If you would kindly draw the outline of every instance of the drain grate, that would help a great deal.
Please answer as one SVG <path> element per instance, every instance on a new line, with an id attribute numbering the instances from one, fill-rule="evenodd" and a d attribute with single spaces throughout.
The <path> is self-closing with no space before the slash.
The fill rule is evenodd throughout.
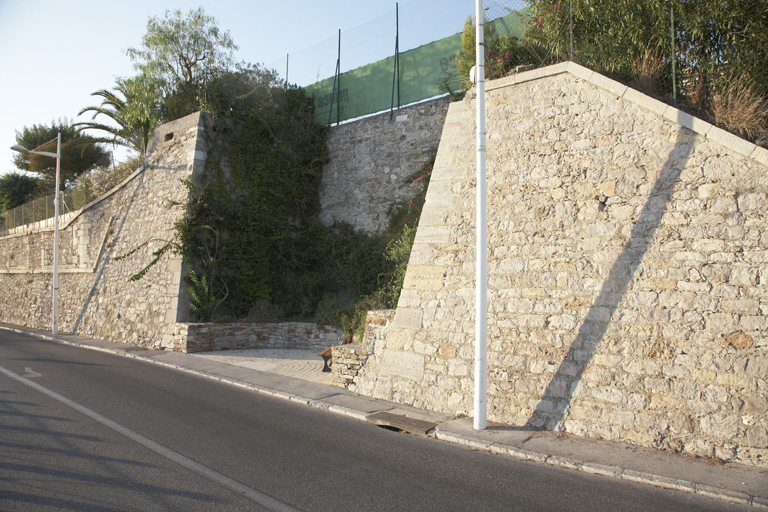
<path id="1" fill-rule="evenodd" d="M 424 436 L 436 428 L 437 424 L 433 422 L 411 418 L 406 416 L 384 412 L 377 412 L 366 417 L 368 422 L 385 428 L 394 429 L 405 432 Z"/>

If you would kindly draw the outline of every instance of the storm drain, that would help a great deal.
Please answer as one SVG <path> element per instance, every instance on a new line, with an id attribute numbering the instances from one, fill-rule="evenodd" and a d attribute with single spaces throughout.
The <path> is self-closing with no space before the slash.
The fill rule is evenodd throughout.
<path id="1" fill-rule="evenodd" d="M 378 426 L 392 430 L 402 431 L 407 433 L 425 436 L 431 431 L 435 429 L 437 424 L 432 422 L 416 419 L 401 415 L 384 412 L 379 412 L 367 416 L 367 421 Z"/>

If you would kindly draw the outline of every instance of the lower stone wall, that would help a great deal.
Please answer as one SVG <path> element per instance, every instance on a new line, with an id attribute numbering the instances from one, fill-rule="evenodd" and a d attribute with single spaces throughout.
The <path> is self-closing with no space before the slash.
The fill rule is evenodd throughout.
<path id="1" fill-rule="evenodd" d="M 251 323 L 216 324 L 206 323 L 202 324 L 190 323 L 177 325 L 174 340 L 175 350 L 191 353 L 195 352 L 274 348 L 315 350 L 320 351 L 340 343 L 344 337 L 343 330 L 329 326 L 321 326 L 311 323 L 290 322 L 261 324 Z"/>

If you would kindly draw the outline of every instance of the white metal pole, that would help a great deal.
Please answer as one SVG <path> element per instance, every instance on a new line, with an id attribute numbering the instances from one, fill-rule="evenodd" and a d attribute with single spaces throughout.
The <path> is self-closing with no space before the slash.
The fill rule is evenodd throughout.
<path id="1" fill-rule="evenodd" d="M 55 181 L 54 216 L 53 267 L 52 325 L 52 334 L 57 335 L 57 305 L 58 283 L 58 242 L 59 220 L 59 199 L 60 177 L 61 145 L 61 133 L 59 132 L 57 138 L 56 168 Z"/>
<path id="2" fill-rule="evenodd" d="M 486 375 L 487 371 L 486 356 L 487 332 L 487 227 L 486 204 L 486 163 L 485 140 L 485 101 L 484 68 L 485 49 L 484 40 L 484 12 L 482 0 L 476 0 L 476 113 L 477 137 L 477 155 L 476 188 L 477 192 L 476 209 L 476 268 L 475 347 L 474 428 L 483 431 L 486 427 L 487 406 L 486 401 Z"/>

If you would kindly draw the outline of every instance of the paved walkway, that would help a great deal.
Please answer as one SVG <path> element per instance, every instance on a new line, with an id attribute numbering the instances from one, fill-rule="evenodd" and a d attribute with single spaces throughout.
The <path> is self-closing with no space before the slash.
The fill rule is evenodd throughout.
<path id="1" fill-rule="evenodd" d="M 280 349 L 256 349 L 252 350 L 234 350 L 188 354 L 193 357 L 197 357 L 259 371 L 297 378 L 321 384 L 331 385 L 333 375 L 329 372 L 321 372 L 324 364 L 321 358 L 317 355 L 318 351 L 314 350 Z"/>
<path id="2" fill-rule="evenodd" d="M 484 431 L 474 430 L 470 419 L 455 419 L 441 414 L 361 396 L 330 385 L 330 373 L 321 373 L 322 361 L 314 351 L 264 349 L 196 354 L 156 351 L 121 343 L 115 343 L 68 335 L 52 336 L 46 331 L 18 327 L 0 323 L 0 328 L 33 335 L 44 339 L 136 358 L 214 379 L 269 395 L 333 412 L 364 421 L 380 421 L 382 416 L 403 418 L 403 424 L 428 425 L 429 436 L 498 454 L 644 484 L 698 494 L 768 510 L 768 470 L 733 464 L 716 464 L 710 461 L 672 454 L 637 446 L 589 439 L 562 433 L 490 426 Z"/>

